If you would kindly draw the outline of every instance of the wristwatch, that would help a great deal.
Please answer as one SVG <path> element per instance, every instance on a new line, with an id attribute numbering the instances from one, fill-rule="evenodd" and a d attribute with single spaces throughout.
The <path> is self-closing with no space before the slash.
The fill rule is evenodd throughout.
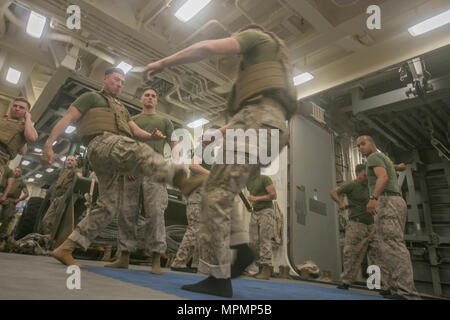
<path id="1" fill-rule="evenodd" d="M 373 195 L 370 195 L 369 199 L 372 200 L 378 200 L 378 198 Z"/>

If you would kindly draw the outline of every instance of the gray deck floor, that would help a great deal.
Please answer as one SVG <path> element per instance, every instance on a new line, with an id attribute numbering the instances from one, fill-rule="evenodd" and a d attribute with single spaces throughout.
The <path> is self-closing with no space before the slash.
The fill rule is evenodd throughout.
<path id="1" fill-rule="evenodd" d="M 0 253 L 0 300 L 34 300 L 38 299 L 47 300 L 97 300 L 101 299 L 112 300 L 164 300 L 183 299 L 178 296 L 125 282 L 84 270 L 81 271 L 81 290 L 67 290 L 66 282 L 70 274 L 66 274 L 66 267 L 50 257 L 4 253 Z M 280 279 L 272 279 L 269 281 L 282 282 L 303 283 L 323 287 L 335 288 L 335 285 Z M 83 265 L 98 266 L 103 266 L 105 261 L 95 261 L 79 260 Z M 152 270 L 149 266 L 130 265 L 130 270 Z M 377 293 L 352 288 L 351 291 L 378 296 Z M 165 268 L 165 273 L 177 273 Z"/>

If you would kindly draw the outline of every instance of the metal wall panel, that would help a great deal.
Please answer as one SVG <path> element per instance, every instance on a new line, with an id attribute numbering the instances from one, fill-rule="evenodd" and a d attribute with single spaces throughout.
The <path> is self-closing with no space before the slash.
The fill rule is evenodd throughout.
<path id="1" fill-rule="evenodd" d="M 314 261 L 321 270 L 331 272 L 333 280 L 338 280 L 341 270 L 341 259 L 339 245 L 338 217 L 334 203 L 329 194 L 330 190 L 335 187 L 335 159 L 333 137 L 331 133 L 317 124 L 297 114 L 291 120 L 290 163 L 290 223 L 289 228 L 290 248 L 289 253 L 291 261 L 298 265 L 308 260 Z"/>

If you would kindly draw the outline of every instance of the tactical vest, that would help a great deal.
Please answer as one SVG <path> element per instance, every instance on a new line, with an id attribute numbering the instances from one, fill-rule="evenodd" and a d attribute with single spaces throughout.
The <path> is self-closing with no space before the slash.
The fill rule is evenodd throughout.
<path id="1" fill-rule="evenodd" d="M 14 178 L 14 181 L 8 194 L 7 198 L 17 199 L 20 197 L 22 190 L 23 189 L 19 189 L 19 185 L 23 182 L 21 178 Z"/>
<path id="2" fill-rule="evenodd" d="M 264 32 L 269 35 L 277 42 L 278 46 L 277 56 L 275 61 L 268 61 L 252 65 L 244 69 L 241 64 L 236 82 L 233 86 L 232 91 L 230 95 L 228 104 L 229 110 L 232 115 L 236 114 L 242 107 L 251 102 L 259 100 L 259 97 L 265 96 L 272 98 L 277 101 L 286 109 L 288 118 L 296 111 L 296 94 L 293 82 L 291 67 L 288 58 L 288 54 L 285 45 L 280 43 L 271 33 Z"/>
<path id="3" fill-rule="evenodd" d="M 65 193 L 69 188 L 74 178 L 76 168 L 71 168 L 73 169 L 65 169 L 60 175 L 55 185 L 56 195 L 59 196 Z"/>
<path id="4" fill-rule="evenodd" d="M 86 112 L 80 120 L 78 128 L 83 143 L 87 145 L 89 141 L 93 136 L 107 132 L 111 132 L 115 134 L 128 136 L 131 137 L 132 133 L 127 121 L 127 111 L 122 104 L 111 96 L 100 91 L 98 94 L 102 95 L 108 102 L 109 106 L 108 108 L 102 107 L 91 107 L 88 112 Z"/>
<path id="5" fill-rule="evenodd" d="M 8 118 L 7 115 L 0 120 L 0 142 L 7 147 L 9 155 L 10 155 L 10 159 L 14 159 L 18 153 L 21 148 L 26 144 L 25 135 L 24 137 L 25 124 L 24 122 Z"/>

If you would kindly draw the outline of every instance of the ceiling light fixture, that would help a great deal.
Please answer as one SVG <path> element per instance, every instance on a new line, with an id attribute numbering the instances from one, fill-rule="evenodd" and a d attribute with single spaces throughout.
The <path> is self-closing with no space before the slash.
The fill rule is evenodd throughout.
<path id="1" fill-rule="evenodd" d="M 124 71 L 125 75 L 126 74 L 134 67 L 129 64 L 123 61 L 122 61 L 115 67 L 121 69 Z"/>
<path id="2" fill-rule="evenodd" d="M 21 164 L 24 166 L 28 166 L 31 162 L 27 160 L 23 160 Z"/>
<path id="3" fill-rule="evenodd" d="M 206 6 L 211 0 L 188 0 L 179 8 L 175 14 L 176 18 L 183 22 L 187 22 L 188 21 Z"/>
<path id="4" fill-rule="evenodd" d="M 65 133 L 69 134 L 73 133 L 76 129 L 76 127 L 72 126 L 69 125 L 65 130 Z"/>
<path id="5" fill-rule="evenodd" d="M 409 33 L 414 37 L 428 32 L 445 25 L 449 23 L 450 21 L 450 10 L 441 13 L 424 21 L 417 24 L 412 27 L 408 28 Z"/>
<path id="6" fill-rule="evenodd" d="M 195 128 L 200 126 L 204 126 L 202 125 L 209 123 L 209 120 L 208 120 L 204 118 L 200 118 L 200 119 L 194 121 L 189 123 L 189 124 L 186 125 L 190 128 Z"/>
<path id="7" fill-rule="evenodd" d="M 8 70 L 6 77 L 6 81 L 7 81 L 13 84 L 17 84 L 19 81 L 21 74 L 21 72 L 11 67 Z"/>
<path id="8" fill-rule="evenodd" d="M 43 30 L 45 26 L 46 21 L 46 17 L 43 16 L 33 11 L 31 11 L 26 28 L 26 32 L 31 36 L 35 38 L 39 38 L 42 36 Z"/>
<path id="9" fill-rule="evenodd" d="M 297 86 L 304 83 L 309 81 L 313 79 L 314 77 L 313 75 L 307 72 L 306 72 L 304 73 L 303 73 L 294 77 L 293 79 L 295 87 L 296 86 Z"/>
<path id="10" fill-rule="evenodd" d="M 49 173 L 53 172 L 55 170 L 52 168 L 47 168 L 45 171 Z"/>

